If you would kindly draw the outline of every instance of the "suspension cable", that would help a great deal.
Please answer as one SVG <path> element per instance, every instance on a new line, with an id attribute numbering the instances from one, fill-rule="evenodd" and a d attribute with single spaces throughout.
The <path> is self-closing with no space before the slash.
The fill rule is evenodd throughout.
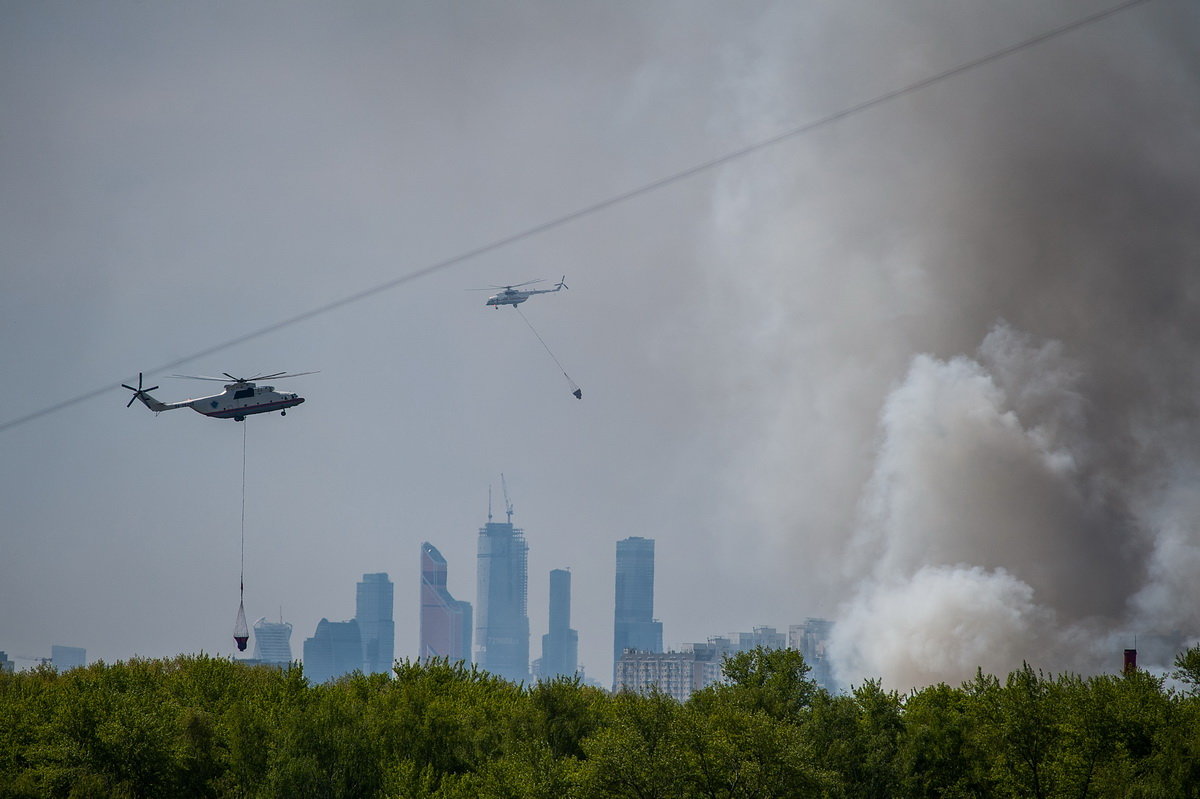
<path id="1" fill-rule="evenodd" d="M 570 385 L 573 393 L 577 398 L 581 398 L 582 393 L 579 387 L 566 372 L 562 365 L 541 336 L 528 319 L 515 304 L 513 308 L 522 318 L 556 364 Z"/>

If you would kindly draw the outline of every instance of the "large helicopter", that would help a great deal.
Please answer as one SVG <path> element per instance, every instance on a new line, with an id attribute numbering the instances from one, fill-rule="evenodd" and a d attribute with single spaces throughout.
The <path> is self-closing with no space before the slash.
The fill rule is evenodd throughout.
<path id="1" fill-rule="evenodd" d="M 139 373 L 138 388 L 122 383 L 123 387 L 135 392 L 126 407 L 130 406 L 138 399 L 152 411 L 159 412 L 188 407 L 208 417 L 230 419 L 240 422 L 250 415 L 277 411 L 286 416 L 286 409 L 304 403 L 305 399 L 297 394 L 276 392 L 273 386 L 259 386 L 253 381 L 271 379 L 287 378 L 316 373 L 310 372 L 291 374 L 281 372 L 243 378 L 224 373 L 224 377 L 173 375 L 171 377 L 226 382 L 223 393 L 175 402 L 161 402 L 149 394 L 159 386 L 143 388 L 142 373 Z"/>
<path id="2" fill-rule="evenodd" d="M 562 279 L 557 283 L 553 289 L 533 289 L 521 291 L 520 287 L 542 282 L 543 280 L 533 280 L 518 284 L 502 286 L 491 286 L 490 289 L 503 289 L 500 292 L 488 298 L 486 305 L 498 308 L 503 305 L 510 305 L 515 308 L 533 295 L 544 293 L 555 293 L 565 288 L 565 274 Z"/>

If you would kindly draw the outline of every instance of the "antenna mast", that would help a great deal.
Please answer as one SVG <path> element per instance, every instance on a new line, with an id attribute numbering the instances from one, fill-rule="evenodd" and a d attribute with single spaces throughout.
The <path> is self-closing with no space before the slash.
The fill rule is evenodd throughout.
<path id="1" fill-rule="evenodd" d="M 513 513 L 513 507 L 509 499 L 505 479 L 503 473 L 501 473 L 502 488 L 504 497 L 507 517 L 507 521 L 510 526 Z"/>
<path id="2" fill-rule="evenodd" d="M 487 517 L 489 525 L 491 523 L 493 518 L 492 509 L 492 486 L 493 485 L 489 484 L 488 505 L 488 515 Z"/>

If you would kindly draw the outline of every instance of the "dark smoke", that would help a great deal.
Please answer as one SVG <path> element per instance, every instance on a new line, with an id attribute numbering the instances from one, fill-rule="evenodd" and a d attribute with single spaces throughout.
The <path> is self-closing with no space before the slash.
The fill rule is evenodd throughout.
<path id="1" fill-rule="evenodd" d="M 726 354 L 737 383 L 770 382 L 780 401 L 732 391 L 728 402 L 751 406 L 764 427 L 749 438 L 739 470 L 761 525 L 778 531 L 770 546 L 791 546 L 798 608 L 831 596 L 841 600 L 836 652 L 845 681 L 878 675 L 894 687 L 968 678 L 978 666 L 1001 672 L 1025 661 L 1050 669 L 1114 670 L 1133 636 L 1200 634 L 1200 418 L 1200 369 L 1200 13 L 1185 3 L 1153 3 L 840 125 L 774 162 L 726 174 L 716 216 L 718 264 L 732 258 L 764 272 L 751 282 L 774 287 L 770 298 L 746 294 L 747 271 L 715 278 L 719 292 L 758 297 L 754 325 L 734 331 Z M 745 79 L 777 81 L 789 59 L 783 48 L 764 56 Z"/>

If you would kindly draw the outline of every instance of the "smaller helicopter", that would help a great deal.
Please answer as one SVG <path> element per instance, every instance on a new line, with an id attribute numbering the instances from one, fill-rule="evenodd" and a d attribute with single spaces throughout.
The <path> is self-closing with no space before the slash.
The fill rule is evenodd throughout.
<path id="1" fill-rule="evenodd" d="M 161 402 L 149 394 L 156 386 L 143 388 L 142 372 L 138 374 L 138 388 L 122 383 L 122 387 L 135 392 L 126 406 L 130 406 L 138 399 L 152 411 L 159 412 L 189 407 L 199 413 L 214 418 L 230 418 L 241 423 L 249 415 L 279 411 L 281 415 L 286 415 L 286 409 L 304 403 L 305 399 L 297 394 L 276 392 L 273 386 L 259 386 L 253 381 L 271 379 L 287 378 L 316 373 L 310 372 L 291 374 L 281 372 L 245 378 L 236 377 L 227 373 L 222 377 L 175 375 L 171 377 L 225 382 L 224 391 L 220 394 L 168 403 Z"/>
<path id="2" fill-rule="evenodd" d="M 565 274 L 553 289 L 540 290 L 535 289 L 520 291 L 520 287 L 542 282 L 543 280 L 533 280 L 518 284 L 503 286 L 491 286 L 490 289 L 504 289 L 498 293 L 488 298 L 486 305 L 498 308 L 503 305 L 510 305 L 515 308 L 533 295 L 544 293 L 555 293 L 565 288 Z"/>

